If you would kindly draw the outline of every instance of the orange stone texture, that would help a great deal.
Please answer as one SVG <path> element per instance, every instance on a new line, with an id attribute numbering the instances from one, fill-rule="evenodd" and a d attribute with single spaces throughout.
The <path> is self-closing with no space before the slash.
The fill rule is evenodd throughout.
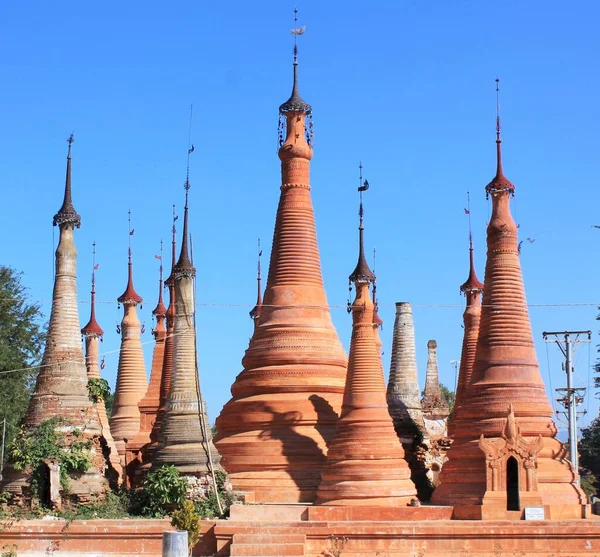
<path id="1" fill-rule="evenodd" d="M 396 434 L 386 401 L 386 388 L 380 354 L 374 327 L 375 308 L 368 287 L 376 279 L 365 261 L 363 249 L 362 207 L 361 202 L 360 248 L 359 263 L 350 278 L 355 285 L 356 297 L 351 306 L 353 325 L 348 368 L 341 413 L 334 436 L 328 447 L 327 461 L 321 472 L 322 478 L 317 494 L 316 504 L 358 506 L 364 505 L 405 506 L 416 496 L 416 489 L 410 478 L 411 472 L 404 456 L 404 452 Z"/>
<path id="2" fill-rule="evenodd" d="M 163 287 L 162 272 L 162 262 L 160 268 L 159 293 L 157 306 L 152 312 L 156 319 L 156 325 L 152 332 L 155 342 L 153 353 L 151 373 L 147 391 L 144 397 L 138 404 L 140 415 L 140 429 L 132 441 L 127 444 L 127 451 L 135 455 L 141 464 L 151 463 L 153 453 L 156 448 L 157 436 L 153 438 L 154 428 L 161 402 L 160 398 L 166 338 L 165 322 L 167 310 L 164 305 L 162 291 Z M 139 477 L 134 481 L 138 481 L 142 472 L 141 466 L 137 471 Z"/>
<path id="3" fill-rule="evenodd" d="M 293 502 L 314 500 L 329 443 L 333 435 L 342 400 L 346 374 L 346 356 L 332 322 L 323 284 L 312 203 L 310 193 L 310 164 L 312 149 L 306 138 L 306 120 L 312 109 L 299 97 L 297 67 L 295 62 L 293 96 L 279 108 L 285 120 L 285 137 L 281 137 L 280 157 L 282 168 L 281 196 L 277 213 L 267 285 L 258 321 L 242 362 L 243 368 L 231 388 L 232 398 L 224 407 L 216 422 L 218 432 L 215 441 L 235 490 L 253 494 L 256 502 Z"/>
<path id="4" fill-rule="evenodd" d="M 466 307 L 463 315 L 464 331 L 458 381 L 456 392 L 454 408 L 448 424 L 449 436 L 453 436 L 455 425 L 460 419 L 461 409 L 471 382 L 479 332 L 481 312 L 481 295 L 485 286 L 478 280 L 475 270 L 472 240 L 470 243 L 470 267 L 468 280 L 459 287 L 466 299 Z"/>
<path id="5" fill-rule="evenodd" d="M 463 395 L 458 418 L 453 427 L 454 440 L 441 476 L 442 485 L 434 492 L 432 502 L 465 507 L 470 516 L 469 506 L 484 506 L 473 511 L 482 517 L 493 516 L 502 519 L 502 512 L 517 512 L 530 505 L 544 505 L 555 519 L 560 510 L 564 517 L 580 518 L 585 496 L 576 484 L 576 478 L 562 445 L 556 438 L 557 431 L 536 358 L 524 289 L 518 249 L 517 227 L 510 213 L 509 201 L 514 192 L 514 185 L 505 178 L 502 170 L 500 133 L 498 120 L 497 141 L 498 173 L 486 189 L 492 200 L 492 212 L 487 231 L 488 249 L 479 335 L 471 380 Z"/>
<path id="6" fill-rule="evenodd" d="M 103 452 L 106 442 L 102 435 L 102 426 L 96 409 L 89 399 L 87 387 L 88 376 L 82 348 L 76 282 L 77 251 L 74 242 L 74 230 L 80 226 L 81 219 L 74 208 L 72 200 L 71 169 L 71 147 L 74 139 L 71 135 L 68 150 L 64 200 L 60 209 L 54 217 L 54 225 L 59 227 L 60 235 L 55 257 L 55 275 L 51 314 L 47 334 L 46 344 L 38 377 L 25 419 L 25 427 L 30 430 L 50 418 L 62 418 L 67 422 L 59 427 L 65 435 L 67 443 L 73 438 L 68 432 L 76 428 L 83 432 L 83 438 L 92 442 L 92 462 L 88 470 L 80 476 L 70 481 L 70 497 L 83 502 L 103 496 L 109 485 L 104 474 L 108 464 Z M 16 471 L 9 465 L 4 471 L 2 488 L 11 492 L 20 499 L 29 483 L 29 470 Z"/>
<path id="7" fill-rule="evenodd" d="M 121 323 L 121 342 L 113 408 L 109 424 L 128 477 L 131 478 L 137 466 L 135 455 L 126 454 L 126 444 L 134 439 L 140 428 L 140 413 L 138 405 L 146 393 L 148 385 L 141 341 L 141 327 L 137 312 L 137 306 L 142 303 L 142 299 L 135 290 L 133 282 L 133 268 L 131 256 L 131 248 L 129 248 L 128 277 L 127 287 L 124 293 L 118 298 L 118 302 L 124 306 L 124 316 Z"/>
<path id="8" fill-rule="evenodd" d="M 95 269 L 92 273 L 91 305 L 90 318 L 87 324 L 80 330 L 85 339 L 85 357 L 88 380 L 93 379 L 101 379 L 100 369 L 98 364 L 99 354 L 99 341 L 102 339 L 104 332 L 96 320 L 95 309 Z M 108 456 L 110 464 L 114 471 L 114 478 L 117 484 L 121 482 L 123 472 L 120 459 L 115 442 L 112 436 L 110 429 L 104 400 L 100 400 L 94 405 L 101 427 L 102 435 L 106 443 L 105 451 L 108 452 Z"/>
<path id="9" fill-rule="evenodd" d="M 172 279 L 174 283 L 176 316 L 173 334 L 174 338 L 173 365 L 170 388 L 167 398 L 157 448 L 154 454 L 153 466 L 175 465 L 181 474 L 206 480 L 208 474 L 220 468 L 220 457 L 214 446 L 204 403 L 201 394 L 197 366 L 194 295 L 194 279 L 196 271 L 190 260 L 188 250 L 188 207 L 186 194 L 182 245 L 179 259 L 173 270 Z M 207 481 L 199 487 L 206 494 Z"/>

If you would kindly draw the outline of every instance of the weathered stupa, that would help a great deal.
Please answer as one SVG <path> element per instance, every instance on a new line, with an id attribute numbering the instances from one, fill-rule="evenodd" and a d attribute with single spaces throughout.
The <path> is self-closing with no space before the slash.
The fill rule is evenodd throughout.
<path id="1" fill-rule="evenodd" d="M 544 505 L 546 518 L 581 518 L 585 496 L 576 484 L 576 475 L 566 457 L 565 449 L 556 437 L 557 431 L 536 358 L 519 259 L 517 227 L 510 213 L 509 202 L 516 188 L 503 174 L 501 155 L 500 120 L 497 116 L 497 173 L 485 190 L 492 198 L 492 213 L 487 231 L 488 252 L 485 274 L 485 285 L 479 335 L 472 378 L 460 408 L 460 418 L 454 426 L 454 442 L 448 453 L 449 460 L 442 471 L 440 487 L 435 491 L 432 499 L 435 503 L 454 505 L 456 518 L 521 518 L 524 507 Z"/>
<path id="2" fill-rule="evenodd" d="M 124 306 L 124 316 L 120 326 L 121 340 L 116 387 L 110 424 L 112 434 L 128 476 L 133 477 L 133 468 L 137 467 L 137 460 L 132 461 L 130 455 L 126 455 L 126 444 L 134 439 L 140 428 L 140 413 L 138 404 L 145 394 L 148 386 L 142 347 L 141 342 L 141 327 L 137 312 L 137 307 L 143 300 L 134 289 L 131 238 L 134 232 L 131 228 L 131 210 L 129 213 L 128 281 L 126 289 L 117 301 Z"/>
<path id="3" fill-rule="evenodd" d="M 479 331 L 481 312 L 481 295 L 485 286 L 479 281 L 476 275 L 474 261 L 472 236 L 470 231 L 469 236 L 469 248 L 470 262 L 468 279 L 461 285 L 460 290 L 466 297 L 466 308 L 463 315 L 464 331 L 458 382 L 456 391 L 454 408 L 448 424 L 449 436 L 453 436 L 454 428 L 459 419 L 462 405 L 467 396 L 471 381 Z"/>
<path id="4" fill-rule="evenodd" d="M 425 437 L 424 442 L 427 449 L 420 454 L 427 471 L 427 475 L 434 487 L 439 484 L 439 475 L 446 458 L 446 453 L 450 445 L 450 440 L 447 436 L 447 424 L 449 412 L 449 407 L 442 395 L 439 380 L 439 375 L 437 357 L 437 343 L 434 339 L 427 342 L 428 356 L 426 371 L 426 380 L 423 399 L 421 401 L 423 412 L 423 420 L 425 428 Z"/>
<path id="5" fill-rule="evenodd" d="M 150 441 L 157 441 L 156 437 L 152 439 L 153 428 L 159 411 L 166 336 L 165 322 L 167 310 L 164 305 L 162 292 L 163 286 L 162 243 L 161 243 L 160 265 L 159 270 L 159 292 L 157 305 L 152 312 L 156 319 L 156 325 L 152 331 L 155 341 L 150 378 L 146 394 L 138 404 L 140 415 L 140 428 L 134 439 L 127 444 L 127 450 L 136 455 L 141 463 L 151 462 L 152 454 L 156 448 L 156 444 Z"/>
<path id="6" fill-rule="evenodd" d="M 391 362 L 387 391 L 387 400 L 390 413 L 394 421 L 394 425 L 399 438 L 405 448 L 410 447 L 416 439 L 420 439 L 424 428 L 417 370 L 414 327 L 411 304 L 407 302 L 397 302 L 393 334 Z"/>
<path id="7" fill-rule="evenodd" d="M 353 326 L 347 375 L 341 413 L 334 436 L 329 445 L 326 463 L 321 472 L 322 478 L 317 494 L 316 504 L 358 506 L 363 505 L 396 507 L 408 504 L 416 495 L 416 488 L 410 479 L 411 473 L 402 446 L 398 441 L 386 401 L 386 389 L 381 359 L 374 328 L 374 318 L 375 308 L 368 288 L 376 280 L 365 259 L 363 245 L 363 217 L 362 194 L 368 187 L 368 182 L 362 180 L 358 190 L 361 194 L 359 234 L 359 256 L 357 265 L 349 278 L 354 285 L 356 293 L 354 301 L 349 308 L 353 316 Z"/>
<path id="8" fill-rule="evenodd" d="M 45 349 L 36 384 L 28 409 L 25 421 L 25 430 L 31 431 L 45 421 L 51 419 L 61 420 L 56 429 L 63 434 L 66 451 L 73 441 L 90 441 L 91 462 L 89 468 L 83 473 L 70 478 L 68 495 L 61 490 L 59 467 L 56 462 L 50 460 L 44 464 L 48 469 L 40 474 L 45 480 L 39 485 L 41 502 L 49 506 L 60 507 L 64 495 L 75 502 L 82 503 L 102 497 L 109 487 L 104 471 L 109 464 L 102 448 L 107 444 L 102 435 L 102 428 L 98 414 L 88 395 L 87 385 L 88 377 L 82 348 L 76 282 L 77 251 L 74 242 L 74 229 L 80 227 L 81 219 L 73 207 L 71 187 L 71 150 L 74 139 L 72 134 L 68 141 L 67 169 L 63 204 L 53 219 L 54 226 L 58 225 L 60 233 L 55 262 L 55 275 L 51 314 L 48 329 Z M 5 469 L 2 488 L 12 493 L 16 502 L 30 497 L 29 485 L 33 475 L 40 472 L 26 468 L 20 471 L 14 470 L 10 461 Z"/>
<path id="9" fill-rule="evenodd" d="M 171 269 L 169 277 L 164 281 L 164 285 L 168 287 L 169 295 L 169 305 L 165 312 L 166 322 L 166 330 L 164 338 L 164 344 L 161 377 L 160 375 L 159 405 L 150 434 L 150 441 L 144 448 L 143 463 L 140 469 L 140 474 L 145 474 L 151 469 L 155 451 L 157 448 L 167 399 L 170 389 L 173 365 L 174 331 L 176 314 L 175 303 L 175 287 L 173 277 L 174 268 L 177 260 L 176 251 L 176 227 L 175 223 L 177 219 L 175 212 L 175 206 L 173 206 L 172 244 L 171 257 Z"/>
<path id="10" fill-rule="evenodd" d="M 297 49 L 294 45 L 294 82 L 291 96 L 279 109 L 285 131 L 281 130 L 279 155 L 282 167 L 281 195 L 276 220 L 268 279 L 259 319 L 242 362 L 243 368 L 231 388 L 232 398 L 224 407 L 216 422 L 218 433 L 215 439 L 234 488 L 247 493 L 247 499 L 259 502 L 308 502 L 314 500 L 329 442 L 332 438 L 341 405 L 346 373 L 346 357 L 331 319 L 323 284 L 312 203 L 310 193 L 311 126 L 306 126 L 313 110 L 299 95 Z"/>
<path id="11" fill-rule="evenodd" d="M 90 312 L 90 318 L 87 324 L 80 330 L 85 339 L 85 358 L 88 380 L 101 380 L 101 375 L 98 361 L 99 359 L 99 342 L 105 333 L 97 321 L 95 311 L 95 272 L 97 268 L 95 261 L 95 251 L 96 245 L 94 241 L 93 248 L 93 261 Z M 104 450 L 108 455 L 109 461 L 114 471 L 113 479 L 116 483 L 120 483 L 122 476 L 122 468 L 116 445 L 110 430 L 104 399 L 100 399 L 94 404 L 102 430 L 102 435 L 106 444 Z"/>
<path id="12" fill-rule="evenodd" d="M 174 339 L 172 374 L 157 448 L 154 454 L 153 466 L 174 465 L 181 474 L 185 475 L 193 486 L 195 497 L 208 495 L 209 477 L 216 470 L 220 470 L 220 457 L 214 446 L 203 400 L 201 395 L 197 363 L 195 321 L 194 279 L 196 271 L 190 258 L 188 248 L 188 194 L 190 186 L 189 171 L 185 184 L 186 195 L 181 250 L 180 255 L 171 275 L 175 289 L 175 301 L 176 315 L 173 333 Z"/>

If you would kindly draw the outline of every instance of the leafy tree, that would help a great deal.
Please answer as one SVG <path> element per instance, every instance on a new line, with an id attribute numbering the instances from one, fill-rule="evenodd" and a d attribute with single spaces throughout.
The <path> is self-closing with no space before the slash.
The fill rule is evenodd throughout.
<path id="1" fill-rule="evenodd" d="M 45 336 L 45 331 L 42 322 L 43 317 L 38 304 L 28 302 L 26 287 L 21 284 L 22 273 L 0 264 L 0 421 L 6 417 L 6 446 L 10 445 L 18 432 L 20 424 L 25 415 L 38 372 L 36 365 L 40 363 Z"/>
<path id="2" fill-rule="evenodd" d="M 582 429 L 581 434 L 581 438 L 578 446 L 580 457 L 582 487 L 588 495 L 596 495 L 598 479 L 600 478 L 600 416 L 597 416 L 588 427 Z"/>
<path id="3" fill-rule="evenodd" d="M 455 403 L 455 392 L 450 390 L 444 385 L 440 383 L 440 388 L 443 399 L 449 407 L 450 413 L 453 411 Z"/>

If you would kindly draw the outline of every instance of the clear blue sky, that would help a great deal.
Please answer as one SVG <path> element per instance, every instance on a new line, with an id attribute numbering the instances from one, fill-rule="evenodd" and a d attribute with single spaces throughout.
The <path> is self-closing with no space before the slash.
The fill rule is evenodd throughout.
<path id="1" fill-rule="evenodd" d="M 308 26 L 300 45 L 301 93 L 314 106 L 315 136 L 312 185 L 325 284 L 335 326 L 348 348 L 351 322 L 346 312 L 347 277 L 356 263 L 357 165 L 361 159 L 371 188 L 365 197 L 366 246 L 376 246 L 386 371 L 388 367 L 395 301 L 413 302 L 420 375 L 424 379 L 427 339 L 438 339 L 441 381 L 453 387 L 455 373 L 449 361 L 460 358 L 463 300 L 458 291 L 468 272 L 466 190 L 470 190 L 478 274 L 484 279 L 485 228 L 490 208 L 483 189 L 495 172 L 495 76 L 501 77 L 505 172 L 517 187 L 513 210 L 524 242 L 521 260 L 542 376 L 551 388 L 542 330 L 592 329 L 591 363 L 596 360 L 596 307 L 559 304 L 599 303 L 597 246 L 600 240 L 597 175 L 599 142 L 598 5 L 593 1 L 570 3 L 553 1 L 307 2 L 300 4 L 300 24 Z M 279 162 L 276 153 L 278 107 L 291 93 L 292 2 L 37 2 L 6 4 L 0 23 L 2 132 L 0 136 L 0 182 L 3 194 L 4 237 L 0 261 L 24 272 L 24 281 L 49 317 L 53 262 L 52 217 L 62 202 L 67 135 L 74 129 L 73 170 L 74 203 L 83 220 L 75 239 L 79 250 L 79 294 L 82 326 L 87 320 L 92 241 L 98 242 L 98 320 L 105 330 L 106 376 L 114 385 L 120 341 L 114 326 L 122 318 L 115 302 L 126 284 L 127 209 L 133 210 L 135 285 L 145 302 L 139 316 L 146 324 L 146 363 L 150 366 L 152 317 L 157 291 L 159 240 L 170 241 L 171 204 L 183 205 L 189 104 L 194 104 L 191 217 L 198 276 L 199 357 L 202 385 L 212 420 L 226 401 L 253 327 L 247 313 L 255 302 L 256 237 L 263 238 L 266 271 L 280 185 Z M 564 384 L 558 349 L 550 347 L 552 388 Z M 576 359 L 579 385 L 588 383 L 588 346 L 582 347 Z M 597 415 L 597 401 L 589 395 L 591 415 Z"/>

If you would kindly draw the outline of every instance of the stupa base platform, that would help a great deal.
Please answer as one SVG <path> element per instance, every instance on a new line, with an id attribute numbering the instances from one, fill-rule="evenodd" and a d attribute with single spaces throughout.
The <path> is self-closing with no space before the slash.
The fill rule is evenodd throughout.
<path id="1" fill-rule="evenodd" d="M 230 520 L 201 521 L 201 538 L 192 555 L 207 557 L 241 557 L 301 555 L 307 557 L 337 556 L 350 557 L 462 557 L 469 555 L 480 557 L 597 557 L 600 553 L 600 517 L 594 515 L 585 520 L 545 520 L 541 521 L 497 520 L 450 520 L 454 513 L 453 507 L 413 507 L 399 508 L 310 506 L 299 505 L 233 505 Z M 97 557 L 138 556 L 161 557 L 162 532 L 173 529 L 169 520 L 107 520 L 73 521 L 44 519 L 38 520 L 6 521 L 0 533 L 0 548 L 14 549 L 20 557 Z"/>

